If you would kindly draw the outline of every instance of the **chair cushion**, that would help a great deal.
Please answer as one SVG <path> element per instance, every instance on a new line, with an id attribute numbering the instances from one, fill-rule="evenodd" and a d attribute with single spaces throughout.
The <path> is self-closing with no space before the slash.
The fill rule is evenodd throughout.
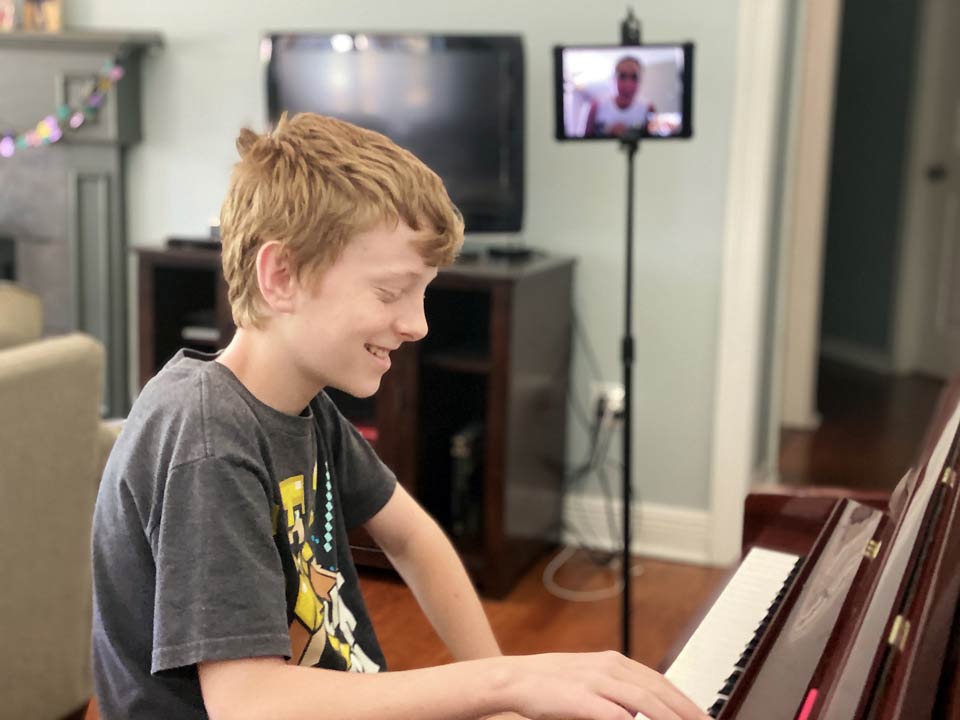
<path id="1" fill-rule="evenodd" d="M 11 347 L 38 339 L 42 335 L 43 321 L 43 306 L 39 297 L 14 283 L 3 281 L 0 285 L 0 349 Z"/>

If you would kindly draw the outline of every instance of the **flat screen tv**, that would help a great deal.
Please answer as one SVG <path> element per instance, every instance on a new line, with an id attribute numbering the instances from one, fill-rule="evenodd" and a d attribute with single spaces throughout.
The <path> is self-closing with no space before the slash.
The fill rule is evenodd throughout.
<path id="1" fill-rule="evenodd" d="M 291 114 L 306 111 L 332 116 L 383 133 L 418 156 L 442 178 L 452 199 L 463 213 L 467 232 L 516 232 L 521 229 L 524 203 L 524 59 L 522 37 L 515 35 L 463 35 L 314 32 L 306 33 L 273 33 L 264 38 L 262 54 L 266 64 L 268 111 L 272 123 L 285 111 Z"/>

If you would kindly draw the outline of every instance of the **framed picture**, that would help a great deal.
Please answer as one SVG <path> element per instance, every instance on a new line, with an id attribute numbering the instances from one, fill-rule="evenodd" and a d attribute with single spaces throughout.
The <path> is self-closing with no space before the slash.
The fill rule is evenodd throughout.
<path id="1" fill-rule="evenodd" d="M 16 9 L 16 5 L 15 0 L 0 0 L 0 32 L 10 32 L 15 29 Z"/>
<path id="2" fill-rule="evenodd" d="M 60 32 L 62 28 L 62 0 L 24 0 L 23 11 L 23 29 L 27 31 L 42 32 Z"/>

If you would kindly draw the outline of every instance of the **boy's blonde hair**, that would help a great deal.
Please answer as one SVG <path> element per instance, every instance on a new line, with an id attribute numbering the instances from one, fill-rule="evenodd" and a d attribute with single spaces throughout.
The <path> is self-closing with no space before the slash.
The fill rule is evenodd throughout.
<path id="1" fill-rule="evenodd" d="M 428 265 L 441 266 L 452 263 L 463 241 L 463 217 L 451 201 L 440 178 L 421 161 L 383 135 L 328 117 L 303 112 L 289 119 L 285 112 L 272 132 L 259 135 L 248 129 L 242 130 L 236 142 L 241 159 L 235 166 L 221 213 L 222 262 L 234 321 L 238 327 L 259 327 L 263 320 L 262 301 L 257 281 L 256 258 L 260 246 L 273 239 L 283 244 L 298 277 L 315 278 L 335 261 L 353 236 L 383 223 L 405 222 L 411 229 L 427 231 L 417 248 Z"/>

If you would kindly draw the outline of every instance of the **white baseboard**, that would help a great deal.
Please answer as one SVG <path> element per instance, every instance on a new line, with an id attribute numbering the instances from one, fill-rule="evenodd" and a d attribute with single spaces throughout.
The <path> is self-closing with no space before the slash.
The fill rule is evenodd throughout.
<path id="1" fill-rule="evenodd" d="M 708 545 L 709 515 L 708 511 L 647 503 L 636 503 L 631 514 L 631 553 L 666 560 L 710 565 L 710 555 Z M 562 539 L 564 543 L 573 545 L 584 543 L 592 549 L 609 552 L 619 550 L 622 545 L 622 499 L 611 499 L 609 512 L 606 498 L 594 495 L 575 495 L 566 497 L 564 504 L 565 529 Z M 614 519 L 614 531 L 618 536 L 613 538 L 608 518 L 611 513 Z"/>
<path id="2" fill-rule="evenodd" d="M 824 337 L 821 342 L 820 354 L 825 358 L 872 371 L 888 374 L 894 372 L 895 364 L 889 352 L 868 348 L 856 343 L 836 338 Z"/>

